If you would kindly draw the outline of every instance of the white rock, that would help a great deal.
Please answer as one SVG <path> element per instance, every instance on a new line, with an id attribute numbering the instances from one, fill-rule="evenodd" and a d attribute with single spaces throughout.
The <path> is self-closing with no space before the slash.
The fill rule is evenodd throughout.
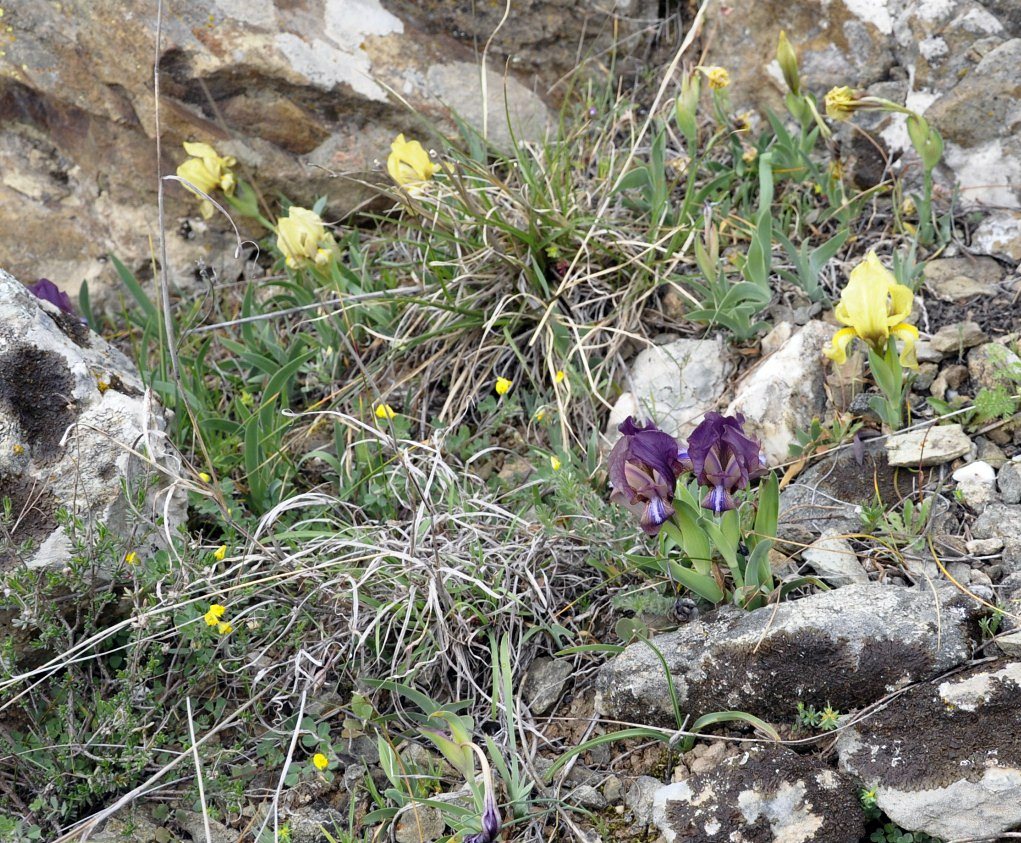
<path id="1" fill-rule="evenodd" d="M 993 483 L 996 479 L 996 471 L 992 466 L 985 462 L 980 460 L 976 460 L 956 470 L 952 475 L 952 479 L 957 483 L 978 482 Z"/>
<path id="2" fill-rule="evenodd" d="M 969 554 L 976 556 L 988 556 L 996 554 L 1003 550 L 1004 546 L 1004 541 L 1000 538 L 992 538 L 988 539 L 973 539 L 964 543 Z"/>
<path id="3" fill-rule="evenodd" d="M 887 439 L 886 446 L 889 464 L 895 467 L 923 467 L 940 465 L 969 454 L 974 446 L 960 424 L 951 424 L 929 427 L 896 434 Z"/>
<path id="4" fill-rule="evenodd" d="M 746 418 L 746 429 L 760 439 L 769 464 L 778 464 L 788 458 L 790 444 L 795 441 L 795 432 L 808 426 L 814 417 L 824 415 L 826 402 L 823 348 L 829 343 L 836 329 L 822 321 L 810 321 L 796 332 L 771 355 L 760 362 L 739 385 L 734 399 L 726 410 L 727 414 L 742 413 Z"/>
<path id="5" fill-rule="evenodd" d="M 982 221 L 973 234 L 972 245 L 976 250 L 987 253 L 1003 255 L 1016 262 L 1021 260 L 1021 211 L 1001 210 L 992 213 Z"/>
<path id="6" fill-rule="evenodd" d="M 839 535 L 825 535 L 803 551 L 802 558 L 823 580 L 836 587 L 857 583 L 865 583 L 869 581 L 869 577 L 859 562 L 856 554 L 847 540 Z"/>
<path id="7" fill-rule="evenodd" d="M 729 378 L 736 368 L 733 357 L 721 340 L 680 339 L 666 344 L 647 348 L 635 358 L 629 378 L 631 389 L 621 395 L 611 413 L 606 436 L 612 442 L 618 438 L 617 425 L 630 415 L 641 421 L 651 418 L 665 431 L 682 438 L 686 437 L 701 420 L 704 413 L 714 408 L 727 387 Z"/>
<path id="8" fill-rule="evenodd" d="M 61 507 L 75 514 L 88 530 L 102 523 L 115 535 L 136 537 L 138 553 L 149 553 L 157 537 L 136 520 L 139 514 L 153 533 L 164 512 L 165 494 L 150 495 L 144 511 L 136 514 L 121 490 L 126 481 L 133 492 L 153 480 L 153 471 L 147 460 L 150 455 L 173 470 L 179 469 L 179 457 L 165 438 L 166 419 L 163 410 L 146 394 L 133 363 L 76 319 L 39 300 L 12 276 L 0 269 L 0 494 L 11 497 L 20 520 L 12 535 L 16 543 L 32 539 L 35 549 L 28 558 L 17 560 L 33 567 L 60 567 L 68 561 L 71 547 L 63 526 L 56 526 L 55 511 Z M 160 528 L 173 532 L 184 519 L 185 500 L 180 496 L 167 510 L 171 522 Z"/>

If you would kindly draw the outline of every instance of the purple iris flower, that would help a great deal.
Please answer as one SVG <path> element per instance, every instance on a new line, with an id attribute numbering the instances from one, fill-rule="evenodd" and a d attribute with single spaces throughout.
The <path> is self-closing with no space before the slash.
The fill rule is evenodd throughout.
<path id="1" fill-rule="evenodd" d="M 744 417 L 740 414 L 731 417 L 710 411 L 689 437 L 687 450 L 679 455 L 682 465 L 694 473 L 700 485 L 708 487 L 709 491 L 701 505 L 718 515 L 724 511 L 737 508 L 732 494 L 735 490 L 748 488 L 750 481 L 766 474 L 765 458 L 757 441 L 745 434 L 743 427 Z"/>
<path id="2" fill-rule="evenodd" d="M 46 301 L 54 305 L 64 312 L 73 315 L 77 315 L 69 297 L 66 293 L 62 291 L 50 280 L 45 278 L 41 278 L 34 284 L 27 287 L 37 298 Z"/>
<path id="3" fill-rule="evenodd" d="M 643 427 L 638 426 L 630 416 L 618 428 L 622 436 L 614 446 L 608 458 L 610 482 L 613 488 L 611 500 L 628 508 L 641 516 L 641 528 L 649 535 L 657 534 L 661 525 L 675 512 L 672 505 L 677 479 L 685 467 L 678 457 L 679 449 L 677 440 L 657 428 L 651 420 Z"/>
<path id="4" fill-rule="evenodd" d="M 487 788 L 483 805 L 483 811 L 481 817 L 482 832 L 465 837 L 463 843 L 492 843 L 496 840 L 501 828 L 501 817 L 493 793 Z"/>

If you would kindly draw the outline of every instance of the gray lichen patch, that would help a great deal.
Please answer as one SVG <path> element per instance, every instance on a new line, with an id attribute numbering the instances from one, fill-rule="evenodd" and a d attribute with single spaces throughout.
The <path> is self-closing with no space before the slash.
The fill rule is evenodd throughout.
<path id="1" fill-rule="evenodd" d="M 841 843 L 857 839 L 865 833 L 865 816 L 852 782 L 813 757 L 798 755 L 781 747 L 760 746 L 726 760 L 714 769 L 661 789 L 655 797 L 654 820 L 667 841 L 741 841 L 745 843 Z"/>

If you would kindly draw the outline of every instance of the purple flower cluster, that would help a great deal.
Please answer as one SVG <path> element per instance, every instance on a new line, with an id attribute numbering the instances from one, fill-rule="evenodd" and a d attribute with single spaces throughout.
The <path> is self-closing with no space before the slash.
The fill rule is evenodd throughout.
<path id="1" fill-rule="evenodd" d="M 41 278 L 34 284 L 28 286 L 29 291 L 33 293 L 37 298 L 44 300 L 54 305 L 64 312 L 73 315 L 77 315 L 72 304 L 69 296 L 61 290 L 51 281 L 45 278 Z"/>
<path id="2" fill-rule="evenodd" d="M 718 515 L 736 507 L 732 492 L 748 488 L 751 481 L 766 474 L 765 460 L 758 442 L 743 432 L 744 416 L 725 417 L 717 413 L 707 413 L 702 423 L 693 431 L 686 448 L 670 435 L 660 430 L 649 420 L 643 428 L 630 417 L 618 427 L 622 436 L 609 454 L 609 472 L 612 489 L 611 500 L 640 515 L 643 531 L 654 536 L 663 523 L 674 514 L 673 500 L 677 480 L 685 472 L 692 472 L 700 484 L 709 490 L 701 505 Z"/>

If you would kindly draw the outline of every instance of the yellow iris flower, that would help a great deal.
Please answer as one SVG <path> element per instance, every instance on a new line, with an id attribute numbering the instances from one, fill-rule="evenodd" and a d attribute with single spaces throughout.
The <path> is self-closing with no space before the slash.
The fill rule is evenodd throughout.
<path id="1" fill-rule="evenodd" d="M 184 142 L 184 149 L 191 157 L 177 168 L 177 176 L 204 193 L 209 194 L 219 187 L 228 196 L 233 195 L 236 185 L 236 179 L 232 169 L 238 161 L 232 156 L 221 157 L 211 145 L 203 143 L 194 143 Z M 214 213 L 213 205 L 202 196 L 200 212 L 204 219 L 209 219 Z M 190 186 L 184 185 L 190 192 L 196 193 Z"/>
<path id="2" fill-rule="evenodd" d="M 313 211 L 296 206 L 291 206 L 287 217 L 279 219 L 277 225 L 277 248 L 284 255 L 287 266 L 293 269 L 309 265 L 323 267 L 329 264 L 335 254 L 336 244 L 332 235 L 327 231 L 321 217 Z"/>
<path id="3" fill-rule="evenodd" d="M 720 90 L 729 86 L 730 82 L 730 76 L 728 70 L 720 66 L 707 66 L 698 68 L 705 76 L 711 89 L 716 90 Z"/>
<path id="4" fill-rule="evenodd" d="M 824 351 L 837 364 L 845 363 L 847 346 L 856 336 L 864 341 L 878 354 L 883 355 L 886 351 L 888 339 L 892 336 L 904 342 L 900 357 L 901 365 L 916 368 L 915 344 L 919 335 L 916 327 L 906 322 L 912 308 L 913 294 L 909 288 L 898 283 L 893 274 L 882 265 L 874 251 L 870 251 L 865 259 L 851 271 L 849 280 L 834 311 L 835 318 L 845 326 L 836 333 L 829 348 Z"/>
<path id="5" fill-rule="evenodd" d="M 833 87 L 825 96 L 824 101 L 826 114 L 832 119 L 842 121 L 846 120 L 860 107 L 857 97 L 849 86 Z"/>
<path id="6" fill-rule="evenodd" d="M 391 152 L 387 160 L 387 170 L 392 179 L 400 186 L 413 193 L 421 190 L 425 183 L 439 170 L 439 166 L 431 161 L 428 153 L 417 140 L 407 141 L 403 134 L 399 134 L 392 143 Z"/>

